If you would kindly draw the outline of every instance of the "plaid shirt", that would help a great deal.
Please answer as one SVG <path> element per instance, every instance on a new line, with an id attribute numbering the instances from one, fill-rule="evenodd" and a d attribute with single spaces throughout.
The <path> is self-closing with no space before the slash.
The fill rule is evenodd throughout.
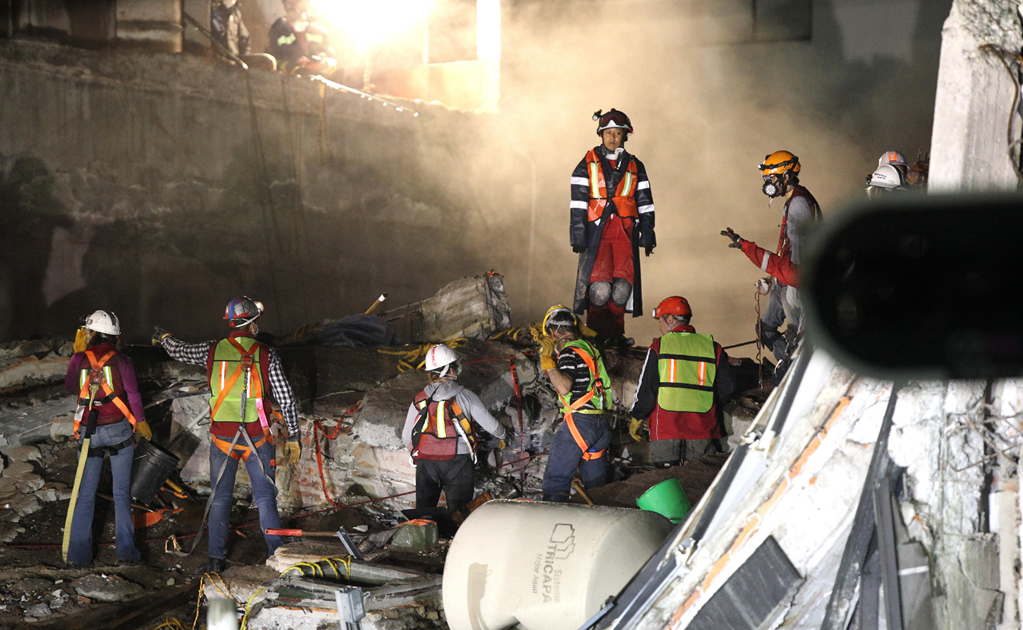
<path id="1" fill-rule="evenodd" d="M 297 439 L 300 435 L 297 406 L 293 393 L 284 373 L 278 354 L 268 346 L 264 346 L 268 353 L 269 375 L 271 394 L 280 407 L 291 440 Z M 163 347 L 173 359 L 186 363 L 206 367 L 209 350 L 220 341 L 214 340 L 197 343 L 186 343 L 171 336 L 167 336 L 162 342 Z"/>

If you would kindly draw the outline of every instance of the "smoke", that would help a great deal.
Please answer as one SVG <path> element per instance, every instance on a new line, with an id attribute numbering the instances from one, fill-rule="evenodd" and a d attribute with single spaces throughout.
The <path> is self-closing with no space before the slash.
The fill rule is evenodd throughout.
<path id="1" fill-rule="evenodd" d="M 802 159 L 801 181 L 817 198 L 826 217 L 863 195 L 863 180 L 883 151 L 894 147 L 911 156 L 929 145 L 941 26 L 951 2 L 895 2 L 907 20 L 884 28 L 898 37 L 890 50 L 859 38 L 883 4 L 862 0 L 814 2 L 810 40 L 751 42 L 752 26 L 736 23 L 752 14 L 749 0 L 725 2 L 694 1 L 683 3 L 516 2 L 504 8 L 501 111 L 466 138 L 451 130 L 460 185 L 474 187 L 483 214 L 482 229 L 472 232 L 473 246 L 488 252 L 495 268 L 505 273 L 516 322 L 536 321 L 551 303 L 571 303 L 577 260 L 568 243 L 569 175 L 588 149 L 598 144 L 591 112 L 613 107 L 629 114 L 636 131 L 625 147 L 646 164 L 655 201 L 658 248 L 642 264 L 645 317 L 627 320 L 627 333 L 643 345 L 658 332 L 649 312 L 664 296 L 685 295 L 694 307 L 694 325 L 727 345 L 754 339 L 755 312 L 754 283 L 763 274 L 718 233 L 727 226 L 771 251 L 776 249 L 783 199 L 769 207 L 757 166 L 773 150 L 790 150 Z M 531 214 L 530 159 L 535 163 L 537 195 L 533 261 L 527 260 Z M 735 351 L 739 356 L 756 351 L 752 346 Z"/>

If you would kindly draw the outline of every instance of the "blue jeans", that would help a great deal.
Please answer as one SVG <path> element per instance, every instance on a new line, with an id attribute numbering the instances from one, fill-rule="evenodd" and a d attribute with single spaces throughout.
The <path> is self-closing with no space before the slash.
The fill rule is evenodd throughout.
<path id="1" fill-rule="evenodd" d="M 80 485 L 73 518 L 68 550 L 67 561 L 85 567 L 91 564 L 93 557 L 93 546 L 92 533 L 96 493 L 103 465 L 103 457 L 88 457 L 86 463 Z M 140 555 L 134 544 L 134 528 L 131 516 L 131 503 L 130 490 L 134 448 L 134 440 L 130 445 L 110 457 L 114 493 L 116 554 L 119 559 L 138 560 Z M 133 438 L 133 429 L 127 418 L 116 423 L 98 426 L 90 441 L 90 449 L 117 445 Z M 84 440 L 84 426 L 80 440 L 80 445 Z"/>
<path id="2" fill-rule="evenodd" d="M 582 477 L 583 485 L 586 489 L 600 487 L 606 484 L 606 453 L 599 458 L 591 460 L 584 460 L 580 449 L 573 437 L 565 420 L 556 432 L 548 457 L 543 480 L 543 500 L 548 501 L 563 502 L 568 500 L 573 476 L 578 468 Z M 573 419 L 580 434 L 591 451 L 603 450 L 610 444 L 611 434 L 606 417 L 602 414 L 586 414 L 574 413 Z"/>
<path id="3" fill-rule="evenodd" d="M 211 484 L 226 460 L 227 464 L 222 476 L 216 483 L 213 493 L 209 516 L 209 558 L 226 559 L 226 544 L 230 523 L 230 515 L 233 498 L 233 491 L 238 465 L 238 461 L 224 453 L 216 444 L 210 443 L 210 464 Z M 280 528 L 280 519 L 276 498 L 276 486 L 263 477 L 264 470 L 271 480 L 275 479 L 275 467 L 270 463 L 275 456 L 275 447 L 268 441 L 255 450 L 262 463 L 262 471 L 256 457 L 250 456 L 245 463 L 252 487 L 253 498 L 258 508 L 260 526 L 271 556 L 283 543 L 280 536 L 264 534 L 267 528 Z M 243 436 L 236 446 L 236 452 L 241 452 L 239 447 L 247 445 Z"/>

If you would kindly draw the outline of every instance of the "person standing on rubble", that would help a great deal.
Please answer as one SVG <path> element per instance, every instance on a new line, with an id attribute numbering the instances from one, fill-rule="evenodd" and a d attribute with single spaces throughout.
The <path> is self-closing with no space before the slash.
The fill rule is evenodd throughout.
<path id="1" fill-rule="evenodd" d="M 408 446 L 416 468 L 416 508 L 437 508 L 441 492 L 445 494 L 448 511 L 454 513 L 473 500 L 477 439 L 474 425 L 478 425 L 499 440 L 499 449 L 504 449 L 507 430 L 488 411 L 478 396 L 455 381 L 462 370 L 456 354 L 448 345 L 438 344 L 428 350 L 425 360 L 425 368 L 430 374 L 430 382 L 415 398 L 408 411 L 402 434 L 403 443 Z"/>
<path id="2" fill-rule="evenodd" d="M 648 257 L 656 246 L 654 227 L 654 207 L 648 178 L 644 164 L 623 148 L 633 130 L 630 119 L 622 112 L 612 109 L 603 115 L 599 110 L 594 115 L 601 144 L 588 151 L 571 175 L 570 243 L 574 252 L 579 254 L 573 311 L 578 314 L 587 313 L 586 324 L 611 345 L 629 345 L 625 335 L 625 312 L 631 312 L 635 318 L 642 314 L 642 296 L 639 252 L 642 247 Z"/>
<path id="3" fill-rule="evenodd" d="M 262 303 L 243 296 L 229 301 L 224 317 L 233 331 L 225 340 L 187 343 L 174 338 L 169 332 L 157 327 L 152 343 L 162 346 L 174 360 L 205 367 L 211 392 L 210 459 L 211 494 L 206 507 L 209 518 L 209 554 L 207 573 L 219 573 L 226 568 L 226 546 L 235 478 L 239 459 L 245 462 L 270 557 L 283 544 L 280 536 L 265 534 L 265 530 L 281 528 L 276 496 L 275 473 L 277 463 L 268 423 L 272 412 L 270 396 L 279 405 L 289 435 L 285 447 L 285 458 L 279 464 L 286 466 L 297 463 L 301 453 L 297 406 L 277 353 L 270 347 L 254 339 L 258 329 L 256 321 L 263 311 Z"/>
<path id="4" fill-rule="evenodd" d="M 328 30 L 316 21 L 309 13 L 309 0 L 283 0 L 286 16 L 276 19 L 269 31 L 269 53 L 276 58 L 278 69 L 287 74 L 330 75 L 337 67 L 334 51 L 330 44 Z"/>
<path id="5" fill-rule="evenodd" d="M 765 346 L 772 351 L 778 363 L 775 373 L 775 383 L 779 383 L 787 368 L 790 354 L 794 349 L 801 334 L 801 305 L 796 282 L 805 236 L 809 224 L 822 218 L 820 207 L 811 193 L 799 183 L 798 175 L 801 170 L 799 159 L 792 152 L 781 150 L 768 155 L 759 167 L 763 180 L 762 192 L 772 201 L 778 197 L 785 197 L 777 254 L 760 250 L 762 256 L 755 253 L 756 243 L 742 239 L 730 227 L 720 233 L 733 241 L 729 246 L 740 249 L 765 272 L 771 274 L 772 279 L 757 283 L 761 293 L 770 293 L 769 304 L 757 323 L 756 331 Z M 779 327 L 787 321 L 785 334 L 779 331 Z"/>
<path id="6" fill-rule="evenodd" d="M 724 436 L 722 416 L 717 401 L 726 399 L 734 388 L 727 354 L 712 336 L 698 333 L 690 323 L 693 311 L 685 297 L 673 296 L 663 300 L 654 311 L 653 317 L 658 320 L 662 336 L 653 340 L 647 353 L 639 379 L 635 401 L 631 409 L 630 435 L 640 442 L 639 430 L 644 420 L 648 421 L 650 440 L 650 456 L 655 466 L 665 468 L 723 451 L 720 439 Z"/>
<path id="7" fill-rule="evenodd" d="M 214 52 L 223 56 L 223 50 L 241 59 L 250 66 L 270 71 L 276 70 L 276 63 L 273 57 L 264 53 L 250 54 L 249 46 L 250 42 L 250 35 L 245 25 L 240 7 L 237 0 L 214 0 L 210 6 L 210 31 L 214 40 L 224 49 L 213 48 Z"/>
<path id="8" fill-rule="evenodd" d="M 93 558 L 92 534 L 96 492 L 101 474 L 104 455 L 109 454 L 113 484 L 112 494 L 114 499 L 116 554 L 118 566 L 134 566 L 140 564 L 140 555 L 134 543 L 134 526 L 132 521 L 130 491 L 135 442 L 139 439 L 152 439 L 152 433 L 146 421 L 132 360 L 115 349 L 121 332 L 118 318 L 111 311 L 97 310 L 86 319 L 84 328 L 87 348 L 71 356 L 65 381 L 66 391 L 78 394 L 78 406 L 74 421 L 74 435 L 82 446 L 88 438 L 88 451 L 81 455 L 86 458 L 69 510 L 73 510 L 70 523 L 65 526 L 65 560 L 71 567 L 89 567 Z"/>
<path id="9" fill-rule="evenodd" d="M 612 409 L 611 384 L 600 352 L 590 343 L 580 338 L 578 319 L 571 309 L 558 305 L 548 310 L 543 322 L 544 337 L 540 340 L 541 369 L 546 373 L 559 396 L 564 420 L 556 431 L 549 453 L 542 484 L 544 501 L 565 502 L 569 498 L 573 477 L 578 468 L 585 489 L 600 487 L 606 484 L 606 459 L 605 451 L 611 440 L 611 433 L 606 414 Z"/>

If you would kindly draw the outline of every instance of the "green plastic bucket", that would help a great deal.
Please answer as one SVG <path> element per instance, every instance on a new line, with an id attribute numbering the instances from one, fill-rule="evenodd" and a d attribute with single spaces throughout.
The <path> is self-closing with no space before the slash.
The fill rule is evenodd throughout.
<path id="1" fill-rule="evenodd" d="M 670 478 L 652 487 L 636 500 L 639 508 L 657 513 L 669 519 L 673 523 L 677 524 L 686 516 L 691 506 L 681 485 L 677 478 Z"/>

